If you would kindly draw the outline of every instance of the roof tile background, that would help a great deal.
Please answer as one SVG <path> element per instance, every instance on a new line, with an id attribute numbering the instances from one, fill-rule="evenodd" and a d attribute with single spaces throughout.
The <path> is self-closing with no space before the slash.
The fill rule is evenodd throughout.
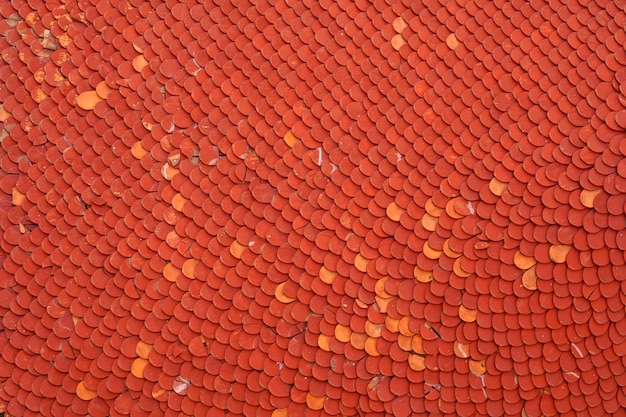
<path id="1" fill-rule="evenodd" d="M 0 6 L 0 175 L 0 317 L 0 411 L 11 415 L 148 416 L 228 414 L 250 416 L 570 415 L 622 415 L 626 406 L 624 274 L 626 177 L 625 15 L 624 1 L 319 1 L 109 1 L 3 2 Z"/>

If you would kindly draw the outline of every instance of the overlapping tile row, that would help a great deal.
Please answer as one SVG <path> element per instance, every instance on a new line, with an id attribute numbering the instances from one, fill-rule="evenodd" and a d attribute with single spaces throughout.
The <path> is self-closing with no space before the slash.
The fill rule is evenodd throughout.
<path id="1" fill-rule="evenodd" d="M 116 1 L 3 3 L 0 8 L 1 152 L 0 410 L 12 415 L 242 415 L 246 416 L 355 415 L 619 415 L 626 405 L 624 364 L 626 329 L 623 291 L 626 169 L 624 80 L 626 16 L 622 2 L 502 1 L 390 1 L 126 2 Z"/>

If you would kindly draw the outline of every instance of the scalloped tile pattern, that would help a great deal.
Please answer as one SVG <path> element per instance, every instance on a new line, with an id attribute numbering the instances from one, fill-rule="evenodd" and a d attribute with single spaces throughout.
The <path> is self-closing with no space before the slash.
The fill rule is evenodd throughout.
<path id="1" fill-rule="evenodd" d="M 626 173 L 626 44 L 624 1 L 471 0 L 443 1 L 228 1 L 36 1 L 0 3 L 0 188 L 0 317 L 0 411 L 16 416 L 168 416 L 179 415 L 280 416 L 541 415 L 618 416 L 626 407 L 625 231 Z"/>

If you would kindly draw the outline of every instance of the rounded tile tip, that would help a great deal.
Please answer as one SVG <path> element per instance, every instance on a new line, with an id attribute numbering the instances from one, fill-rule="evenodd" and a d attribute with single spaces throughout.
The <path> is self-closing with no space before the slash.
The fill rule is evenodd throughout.
<path id="1" fill-rule="evenodd" d="M 139 73 L 146 67 L 149 63 L 146 59 L 143 54 L 139 55 L 133 59 L 132 63 L 133 69 Z"/>
<path id="2" fill-rule="evenodd" d="M 97 397 L 98 396 L 97 392 L 88 389 L 85 385 L 83 381 L 82 381 L 77 385 L 76 392 L 77 396 L 81 399 L 87 401 Z"/>
<path id="3" fill-rule="evenodd" d="M 481 376 L 485 374 L 486 372 L 486 361 L 484 360 L 474 360 L 470 359 L 469 362 L 469 369 L 472 374 L 477 376 Z"/>
<path id="4" fill-rule="evenodd" d="M 470 354 L 470 348 L 469 344 L 464 344 L 458 341 L 457 340 L 454 344 L 453 348 L 455 355 L 459 358 L 466 359 L 464 358 L 469 358 Z"/>
<path id="5" fill-rule="evenodd" d="M 327 398 L 326 396 L 315 396 L 311 393 L 307 393 L 306 401 L 309 408 L 313 410 L 319 410 L 323 409 Z"/>
<path id="6" fill-rule="evenodd" d="M 426 212 L 422 218 L 421 223 L 425 230 L 432 232 L 436 231 L 436 227 L 438 222 L 438 218 L 431 215 L 427 213 Z"/>
<path id="7" fill-rule="evenodd" d="M 276 287 L 275 293 L 276 299 L 282 303 L 287 304 L 292 302 L 296 300 L 296 298 L 292 298 L 288 296 L 284 293 L 284 288 L 287 282 L 283 282 Z"/>
<path id="8" fill-rule="evenodd" d="M 583 189 L 580 194 L 580 200 L 582 205 L 588 208 L 593 208 L 594 206 L 594 201 L 597 196 L 602 192 L 602 189 L 590 190 Z"/>
<path id="9" fill-rule="evenodd" d="M 403 46 L 407 43 L 403 36 L 401 34 L 397 34 L 392 37 L 391 42 L 392 47 L 397 51 L 401 49 L 402 45 Z"/>
<path id="10" fill-rule="evenodd" d="M 402 16 L 400 16 L 393 20 L 392 26 L 397 33 L 401 33 L 403 30 L 409 26 Z"/>
<path id="11" fill-rule="evenodd" d="M 489 189 L 493 194 L 497 196 L 501 196 L 504 191 L 508 186 L 508 184 L 500 181 L 495 178 L 494 178 L 490 181 L 489 185 Z"/>
<path id="12" fill-rule="evenodd" d="M 147 154 L 148 154 L 148 151 L 144 149 L 142 143 L 139 141 L 133 144 L 131 148 L 131 153 L 136 159 L 140 159 Z"/>
<path id="13" fill-rule="evenodd" d="M 196 277 L 195 273 L 197 265 L 200 264 L 200 261 L 192 258 L 187 260 L 183 263 L 182 272 L 184 276 L 191 279 L 195 279 Z"/>
<path id="14" fill-rule="evenodd" d="M 297 143 L 299 139 L 297 138 L 291 130 L 289 130 L 284 136 L 284 140 L 287 145 L 291 148 Z"/>
<path id="15" fill-rule="evenodd" d="M 479 312 L 475 309 L 469 309 L 463 305 L 459 305 L 459 317 L 465 322 L 475 322 L 477 318 L 477 313 Z"/>
<path id="16" fill-rule="evenodd" d="M 148 360 L 143 358 L 136 358 L 133 362 L 131 366 L 131 374 L 138 378 L 144 378 L 144 371 L 146 367 L 148 364 Z"/>
<path id="17" fill-rule="evenodd" d="M 454 33 L 451 34 L 446 37 L 446 44 L 451 50 L 455 50 L 460 44 L 460 43 Z"/>
<path id="18" fill-rule="evenodd" d="M 331 351 L 330 342 L 331 344 L 331 337 L 327 335 L 323 334 L 320 334 L 318 338 L 318 347 L 324 351 L 329 352 Z"/>
<path id="19" fill-rule="evenodd" d="M 102 96 L 101 98 L 96 91 L 87 91 L 78 95 L 76 99 L 76 104 L 84 110 L 90 110 L 94 109 L 97 104 L 102 100 Z"/>
<path id="20" fill-rule="evenodd" d="M 231 255 L 237 259 L 241 259 L 242 256 L 246 248 L 246 246 L 240 243 L 236 240 L 235 240 L 231 243 L 230 247 L 230 251 Z"/>
<path id="21" fill-rule="evenodd" d="M 289 416 L 288 409 L 289 408 L 281 408 L 273 411 L 271 417 L 287 417 Z"/>
<path id="22" fill-rule="evenodd" d="M 164 268 L 163 273 L 163 277 L 164 275 L 165 279 L 171 282 L 175 282 L 179 276 L 181 272 L 181 270 L 175 267 L 172 263 L 168 263 Z"/>
<path id="23" fill-rule="evenodd" d="M 514 262 L 515 266 L 522 270 L 526 270 L 530 268 L 536 264 L 537 260 L 531 256 L 527 256 L 523 255 L 520 251 L 517 251 L 514 255 Z"/>
<path id="24" fill-rule="evenodd" d="M 113 90 L 107 85 L 106 81 L 100 81 L 96 87 L 96 92 L 99 97 L 103 99 L 106 99 Z"/>
<path id="25" fill-rule="evenodd" d="M 0 122 L 4 122 L 7 120 L 11 117 L 11 113 L 5 109 L 3 105 L 0 105 Z"/>
<path id="26" fill-rule="evenodd" d="M 433 279 L 433 272 L 431 271 L 427 271 L 423 270 L 416 266 L 414 269 L 414 277 L 418 282 L 427 283 L 432 281 Z"/>
<path id="27" fill-rule="evenodd" d="M 320 280 L 325 283 L 331 285 L 335 278 L 338 274 L 337 272 L 329 270 L 325 266 L 321 266 L 319 274 Z"/>
<path id="28" fill-rule="evenodd" d="M 350 327 L 339 324 L 337 324 L 335 328 L 335 333 L 334 331 L 335 338 L 341 342 L 345 343 L 349 343 L 351 338 L 352 331 Z"/>
<path id="29" fill-rule="evenodd" d="M 398 206 L 395 202 L 391 202 L 387 208 L 386 213 L 389 218 L 394 221 L 400 221 L 401 215 L 403 214 L 404 210 Z"/>
<path id="30" fill-rule="evenodd" d="M 136 349 L 136 354 L 141 358 L 148 359 L 149 354 L 153 347 L 153 345 L 145 343 L 145 342 L 140 340 L 137 344 Z"/>
<path id="31" fill-rule="evenodd" d="M 168 163 L 166 163 L 162 166 L 161 170 L 161 174 L 164 179 L 171 180 L 179 173 L 180 173 L 180 170 L 174 167 Z"/>
<path id="32" fill-rule="evenodd" d="M 367 267 L 370 261 L 371 260 L 364 257 L 364 256 L 359 253 L 355 257 L 354 262 L 354 266 L 361 272 L 365 272 L 367 271 Z"/>
<path id="33" fill-rule="evenodd" d="M 425 356 L 417 354 L 410 354 L 409 357 L 408 361 L 410 368 L 414 370 L 415 371 L 421 371 L 425 370 L 426 366 L 426 360 Z"/>
<path id="34" fill-rule="evenodd" d="M 536 265 L 533 265 L 533 266 L 525 271 L 522 276 L 522 284 L 526 289 L 531 290 L 535 290 L 539 287 L 537 287 L 537 282 Z"/>
<path id="35" fill-rule="evenodd" d="M 16 206 L 20 206 L 26 198 L 26 195 L 21 192 L 16 188 L 18 187 L 13 187 L 12 192 L 12 204 Z"/>
<path id="36" fill-rule="evenodd" d="M 549 250 L 549 255 L 551 260 L 556 263 L 564 263 L 571 248 L 571 245 L 552 245 Z"/>

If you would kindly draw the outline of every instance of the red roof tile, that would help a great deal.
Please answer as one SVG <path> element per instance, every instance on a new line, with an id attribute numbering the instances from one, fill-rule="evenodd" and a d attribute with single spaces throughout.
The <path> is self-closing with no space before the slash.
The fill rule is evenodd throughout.
<path id="1" fill-rule="evenodd" d="M 375 2 L 218 4 L 194 5 L 169 1 L 156 7 L 146 2 L 49 5 L 6 3 L 0 7 L 1 95 L 0 200 L 0 412 L 16 415 L 200 415 L 226 412 L 236 415 L 403 415 L 419 414 L 496 415 L 619 414 L 624 407 L 624 309 L 619 294 L 624 256 L 625 149 L 620 135 L 626 123 L 623 101 L 625 16 L 619 4 L 563 2 Z"/>

